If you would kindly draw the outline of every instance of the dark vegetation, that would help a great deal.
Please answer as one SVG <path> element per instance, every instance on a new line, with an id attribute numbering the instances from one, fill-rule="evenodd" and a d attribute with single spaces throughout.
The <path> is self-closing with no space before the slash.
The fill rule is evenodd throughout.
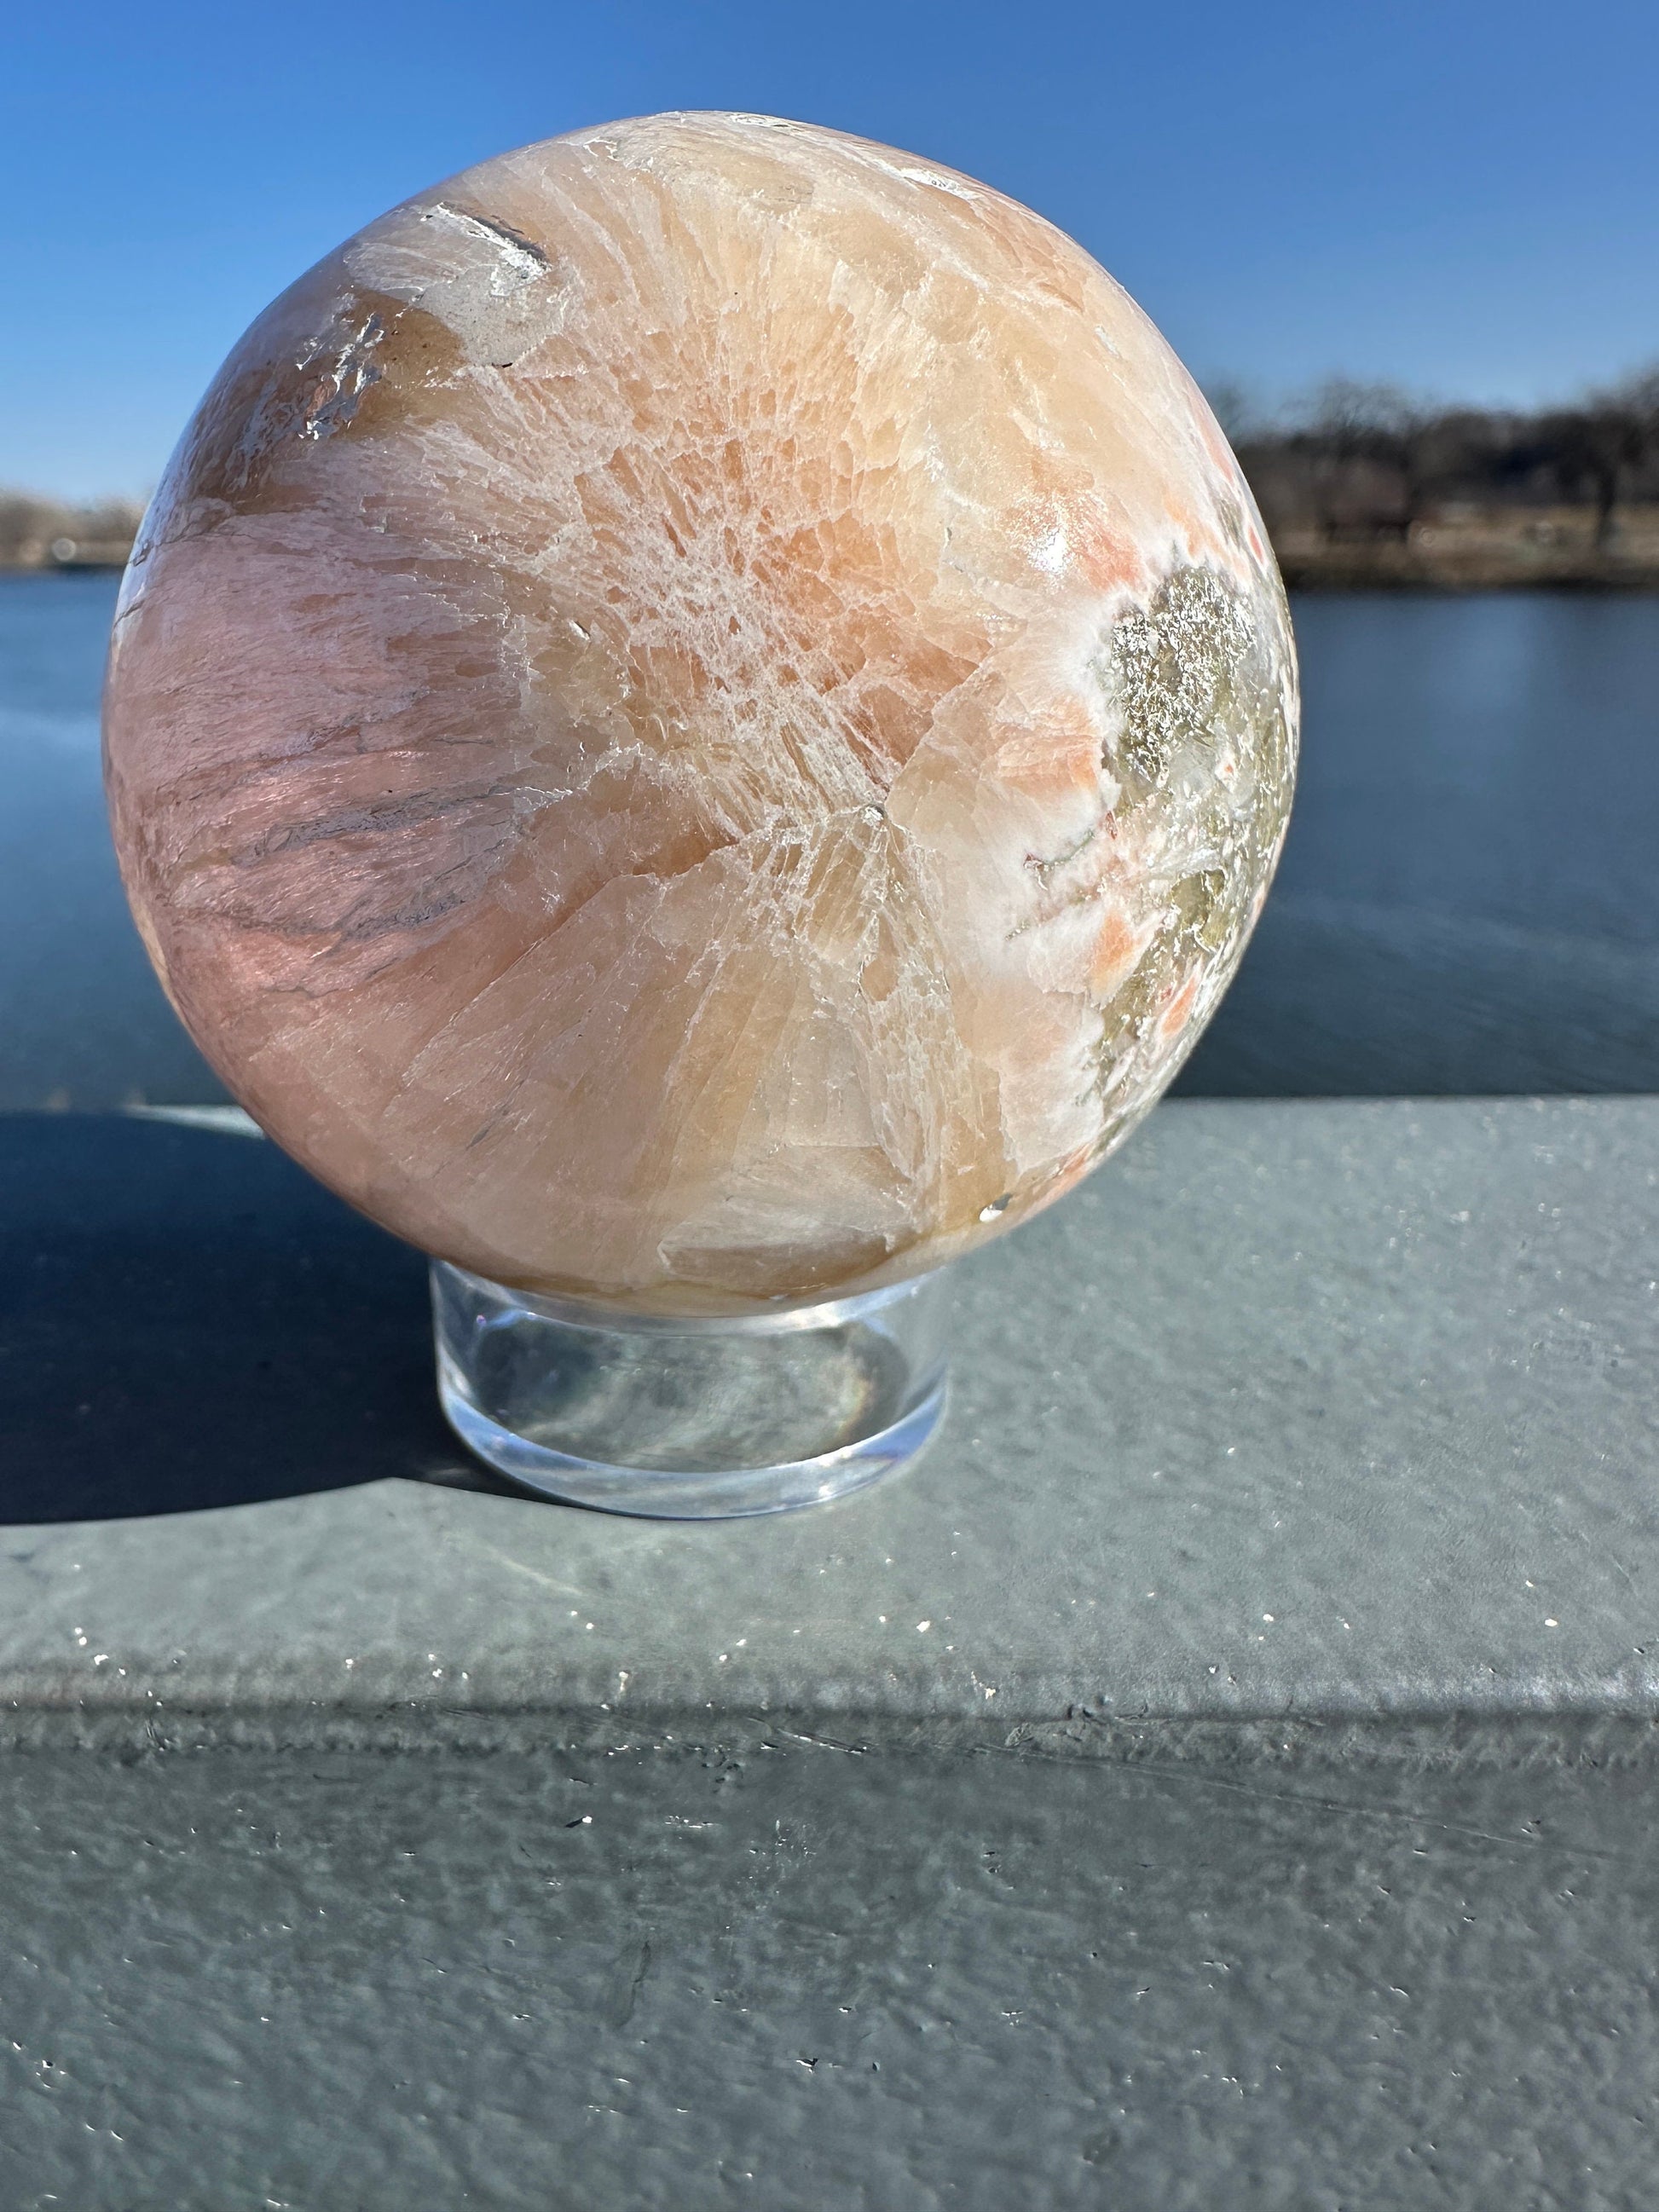
<path id="1" fill-rule="evenodd" d="M 19 493 L 0 492 L 0 569 L 58 569 L 124 566 L 141 518 L 142 509 L 131 501 L 112 499 L 79 506 Z"/>
<path id="2" fill-rule="evenodd" d="M 1529 412 L 1427 404 L 1394 386 L 1334 380 L 1279 422 L 1261 420 L 1237 390 L 1220 386 L 1211 397 L 1246 471 L 1291 583 L 1373 582 L 1659 584 L 1659 368 L 1576 402 Z"/>

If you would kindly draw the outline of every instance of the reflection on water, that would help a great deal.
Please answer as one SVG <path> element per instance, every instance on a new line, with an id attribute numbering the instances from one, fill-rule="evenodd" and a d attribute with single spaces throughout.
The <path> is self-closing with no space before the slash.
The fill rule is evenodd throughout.
<path id="1" fill-rule="evenodd" d="M 1302 599 L 1295 608 L 1307 703 L 1304 769 L 1294 821 L 1277 886 L 1236 986 L 1180 1085 L 1210 1096 L 1659 1089 L 1659 599 L 1516 595 L 1457 599 L 1366 596 Z M 96 700 L 115 580 L 96 576 L 0 579 L 0 1107 L 208 1102 L 223 1095 L 167 1010 L 127 918 L 108 845 L 99 778 Z"/>

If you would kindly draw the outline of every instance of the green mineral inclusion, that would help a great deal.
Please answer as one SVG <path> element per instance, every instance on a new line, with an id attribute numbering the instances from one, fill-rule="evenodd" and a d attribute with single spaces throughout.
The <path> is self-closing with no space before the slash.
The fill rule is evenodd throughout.
<path id="1" fill-rule="evenodd" d="M 1226 979 L 1241 957 L 1260 893 L 1269 880 L 1288 815 L 1295 773 L 1294 676 L 1289 660 L 1289 617 L 1275 582 L 1265 578 L 1249 593 L 1209 567 L 1186 565 L 1171 570 L 1146 606 L 1124 614 L 1107 631 L 1094 665 L 1117 726 L 1103 764 L 1121 786 L 1115 815 L 1125 820 L 1152 799 L 1178 833 L 1170 842 L 1188 865 L 1162 888 L 1173 920 L 1107 1010 L 1096 1064 L 1103 1098 L 1109 1097 L 1106 1144 L 1113 1142 L 1140 1108 L 1139 1073 L 1153 1046 L 1156 1016 L 1172 982 L 1200 964 Z M 1197 1038 L 1193 1024 L 1181 1054 Z M 1171 1071 L 1161 1065 L 1158 1087 Z"/>

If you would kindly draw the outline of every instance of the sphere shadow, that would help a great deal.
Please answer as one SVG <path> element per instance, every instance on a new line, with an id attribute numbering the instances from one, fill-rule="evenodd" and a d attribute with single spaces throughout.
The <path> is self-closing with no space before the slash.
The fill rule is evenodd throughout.
<path id="1" fill-rule="evenodd" d="M 425 1261 L 317 1185 L 273 1146 L 252 1138 L 128 1117 L 67 1115 L 0 1115 L 0 1218 L 6 1225 L 4 1267 L 0 1268 L 0 1525 L 130 1517 L 251 1503 L 398 1476 L 495 1489 L 445 1426 L 434 1395 Z"/>

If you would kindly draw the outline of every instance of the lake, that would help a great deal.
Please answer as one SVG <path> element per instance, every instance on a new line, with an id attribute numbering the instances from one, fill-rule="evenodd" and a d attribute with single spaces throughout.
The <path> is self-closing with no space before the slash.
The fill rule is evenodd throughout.
<path id="1" fill-rule="evenodd" d="M 1517 594 L 1462 599 L 1370 595 L 1300 599 L 1294 607 L 1305 690 L 1304 753 L 1296 811 L 1278 882 L 1239 977 L 1178 1087 L 1192 1094 L 1265 1096 L 1659 1091 L 1659 599 Z M 116 580 L 89 574 L 0 577 L 0 1108 L 211 1103 L 225 1095 L 167 1008 L 127 916 L 107 839 L 100 781 L 96 701 Z"/>

